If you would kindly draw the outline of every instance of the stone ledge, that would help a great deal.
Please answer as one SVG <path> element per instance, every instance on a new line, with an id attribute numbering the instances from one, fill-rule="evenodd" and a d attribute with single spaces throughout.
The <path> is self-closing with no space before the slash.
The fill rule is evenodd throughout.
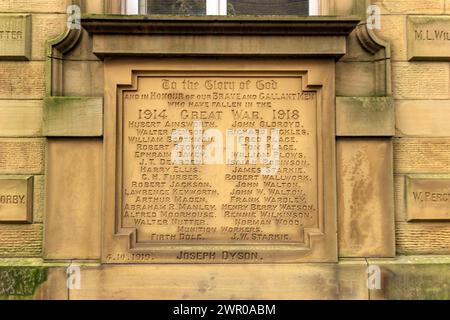
<path id="1" fill-rule="evenodd" d="M 389 97 L 336 97 L 336 136 L 395 136 L 395 119 L 393 98 Z"/>
<path id="2" fill-rule="evenodd" d="M 103 135 L 103 98 L 99 97 L 46 97 L 44 100 L 44 125 L 43 132 L 45 136 L 52 137 L 99 137 Z"/>
<path id="3" fill-rule="evenodd" d="M 93 38 L 93 53 L 99 57 L 127 55 L 154 56 L 265 56 L 314 57 L 338 59 L 347 52 L 346 37 L 359 23 L 360 19 L 353 17 L 305 17 L 283 16 L 277 17 L 263 16 L 219 17 L 213 16 L 205 17 L 141 16 L 87 15 L 82 18 L 82 26 Z"/>
<path id="4" fill-rule="evenodd" d="M 357 17 L 307 16 L 205 16 L 139 15 L 83 15 L 81 22 L 83 27 L 90 33 L 95 34 L 180 34 L 211 34 L 266 35 L 270 34 L 287 35 L 338 35 L 347 36 L 361 20 Z"/>
<path id="5" fill-rule="evenodd" d="M 448 299 L 450 282 L 450 256 L 401 256 L 389 259 L 382 258 L 360 259 L 341 259 L 339 263 L 311 264 L 228 265 L 182 265 L 102 265 L 92 262 L 53 262 L 40 259 L 0 259 L 0 268 L 44 268 L 48 270 L 48 280 L 39 287 L 34 295 L 21 297 L 31 299 L 68 299 L 105 299 L 192 299 L 196 300 L 213 299 L 369 299 Z M 81 289 L 68 292 L 66 284 L 66 268 L 71 265 L 81 267 Z M 379 267 L 381 272 L 381 289 L 367 290 L 367 272 L 369 266 Z M 1 298 L 18 298 L 13 296 L 2 296 Z M 271 271 L 272 277 L 264 277 Z M 246 291 L 242 288 L 253 288 Z"/>
<path id="6" fill-rule="evenodd" d="M 379 266 L 381 273 L 381 290 L 370 290 L 370 299 L 409 300 L 425 300 L 429 299 L 446 300 L 450 299 L 450 256 L 402 256 L 395 259 L 368 259 L 368 263 L 372 266 Z"/>

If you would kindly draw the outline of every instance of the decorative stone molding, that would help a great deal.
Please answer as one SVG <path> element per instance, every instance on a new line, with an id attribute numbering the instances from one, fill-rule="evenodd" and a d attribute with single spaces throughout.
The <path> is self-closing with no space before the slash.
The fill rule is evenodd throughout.
<path id="1" fill-rule="evenodd" d="M 373 59 L 374 63 L 381 64 L 380 68 L 376 68 L 377 90 L 377 95 L 384 96 L 382 95 L 388 96 L 392 95 L 391 83 L 390 44 L 381 39 L 371 30 L 365 22 L 356 28 L 356 35 L 362 47 L 368 52 L 373 55 Z"/>
<path id="2" fill-rule="evenodd" d="M 67 29 L 64 33 L 56 38 L 48 41 L 47 46 L 46 71 L 46 93 L 48 96 L 55 95 L 62 95 L 63 88 L 62 79 L 64 60 L 64 55 L 72 49 L 79 42 L 82 33 L 81 29 Z"/>
<path id="3" fill-rule="evenodd" d="M 102 58 L 106 56 L 134 55 L 145 56 L 155 55 L 212 56 L 279 56 L 302 57 L 332 57 L 337 59 L 346 54 L 346 37 L 358 24 L 359 20 L 352 17 L 223 17 L 182 17 L 160 16 L 155 17 L 143 16 L 88 16 L 82 17 L 82 25 L 93 38 L 93 53 Z M 197 45 L 191 46 L 193 40 Z M 276 40 L 277 46 L 273 45 Z"/>

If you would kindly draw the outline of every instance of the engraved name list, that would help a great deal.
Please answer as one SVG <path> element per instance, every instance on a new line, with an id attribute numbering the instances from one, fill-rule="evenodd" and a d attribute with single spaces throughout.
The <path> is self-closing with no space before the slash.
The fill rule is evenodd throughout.
<path id="1" fill-rule="evenodd" d="M 177 260 L 265 260 L 257 246 L 280 244 L 307 246 L 306 230 L 319 229 L 318 190 L 318 159 L 317 92 L 302 90 L 302 76 L 193 76 L 188 78 L 180 76 L 159 77 L 142 75 L 137 78 L 137 90 L 123 89 L 121 95 L 123 110 L 120 133 L 122 140 L 122 181 L 120 210 L 117 215 L 120 228 L 133 230 L 138 248 L 151 250 L 159 245 L 180 247 L 172 253 Z M 173 159 L 174 149 L 187 157 L 187 161 L 174 163 Z M 273 133 L 275 129 L 279 136 L 277 140 L 279 153 L 275 158 Z M 236 246 L 236 250 L 220 250 L 220 247 Z M 181 131 L 186 133 L 182 138 L 173 134 Z M 276 169 L 268 173 L 269 168 L 273 168 L 276 157 Z M 216 248 L 213 250 L 204 250 L 205 245 Z M 257 150 L 251 147 L 251 141 L 256 142 Z M 207 156 L 215 161 L 204 161 Z"/>

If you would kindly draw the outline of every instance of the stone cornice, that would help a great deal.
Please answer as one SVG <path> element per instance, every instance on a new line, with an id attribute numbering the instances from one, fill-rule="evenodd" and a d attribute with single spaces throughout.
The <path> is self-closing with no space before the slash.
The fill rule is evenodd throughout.
<path id="1" fill-rule="evenodd" d="M 354 29 L 360 21 L 357 17 L 305 17 L 283 16 L 230 16 L 226 17 L 210 16 L 142 16 L 90 15 L 82 17 L 82 26 L 93 38 L 93 53 L 102 58 L 109 56 L 243 56 L 260 56 L 333 58 L 338 59 L 346 53 L 346 38 Z"/>
<path id="2" fill-rule="evenodd" d="M 351 33 L 360 21 L 358 17 L 304 16 L 300 17 L 294 16 L 229 16 L 225 17 L 213 16 L 143 16 L 135 15 L 131 16 L 117 15 L 84 15 L 82 19 L 82 25 L 90 34 L 164 34 L 187 35 L 300 35 L 346 36 Z"/>

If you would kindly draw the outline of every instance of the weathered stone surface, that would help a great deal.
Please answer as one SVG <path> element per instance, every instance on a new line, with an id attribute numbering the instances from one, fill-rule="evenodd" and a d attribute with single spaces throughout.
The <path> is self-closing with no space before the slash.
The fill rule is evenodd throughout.
<path id="1" fill-rule="evenodd" d="M 41 175 L 35 175 L 34 178 L 33 202 L 33 221 L 36 222 L 42 223 L 43 221 L 44 210 L 45 194 L 45 176 Z"/>
<path id="2" fill-rule="evenodd" d="M 33 299 L 36 300 L 69 300 L 67 282 L 68 275 L 67 274 L 67 268 L 59 267 L 47 267 L 47 278 L 45 282 L 38 286 L 34 294 Z"/>
<path id="3" fill-rule="evenodd" d="M 448 99 L 450 96 L 450 83 L 449 85 L 450 73 L 449 71 L 450 67 L 449 63 L 439 62 L 394 62 L 392 65 L 392 85 L 394 97 L 398 99 Z"/>
<path id="4" fill-rule="evenodd" d="M 444 0 L 375 0 L 371 3 L 380 7 L 383 14 L 422 14 L 429 13 L 440 14 L 444 13 Z"/>
<path id="5" fill-rule="evenodd" d="M 44 170 L 45 139 L 39 138 L 0 138 L 0 174 L 42 174 Z"/>
<path id="6" fill-rule="evenodd" d="M 44 62 L 37 61 L 33 62 L 2 62 L 0 66 L 0 99 L 19 99 L 23 98 L 28 99 L 41 99 L 44 95 L 45 90 L 44 85 Z"/>
<path id="7" fill-rule="evenodd" d="M 450 136 L 450 128 L 449 124 L 450 114 L 450 100 L 395 100 L 396 132 L 396 136 L 411 136 L 434 137 L 446 137 Z"/>
<path id="8" fill-rule="evenodd" d="M 101 136 L 103 133 L 103 98 L 73 97 L 48 97 L 44 99 L 45 108 L 44 111 L 44 135 L 49 136 Z"/>
<path id="9" fill-rule="evenodd" d="M 41 100 L 2 100 L 0 104 L 0 137 L 18 137 L 37 136 L 41 135 L 42 131 L 43 104 Z"/>
<path id="10" fill-rule="evenodd" d="M 43 227 L 41 224 L 19 225 L 5 224 L 7 225 L 0 224 L 0 257 L 40 257 L 42 253 L 42 233 Z"/>
<path id="11" fill-rule="evenodd" d="M 372 62 L 338 62 L 336 65 L 336 96 L 343 96 L 352 97 L 359 96 L 376 96 L 375 73 L 375 69 Z M 353 80 L 358 78 L 358 81 Z"/>
<path id="12" fill-rule="evenodd" d="M 70 290 L 70 299 L 155 299 L 160 300 L 175 299 L 186 299 L 190 300 L 205 299 L 217 299 L 232 300 L 247 299 L 251 300 L 270 299 L 367 299 L 366 262 L 358 260 L 342 264 L 335 264 L 249 265 L 192 265 L 176 266 L 172 265 L 136 266 L 122 266 L 83 267 L 81 273 L 81 290 Z"/>
<path id="13" fill-rule="evenodd" d="M 336 97 L 336 136 L 393 136 L 395 132 L 394 125 L 394 108 L 392 98 L 388 97 Z"/>
<path id="14" fill-rule="evenodd" d="M 405 192 L 405 175 L 401 174 L 395 174 L 394 177 L 394 191 L 395 213 L 395 220 L 398 221 L 406 221 L 405 214 L 405 200 L 404 196 Z"/>
<path id="15" fill-rule="evenodd" d="M 0 14 L 0 60 L 30 60 L 31 56 L 31 15 L 16 14 L 14 15 L 9 14 Z"/>
<path id="16" fill-rule="evenodd" d="M 373 59 L 373 55 L 366 50 L 365 50 L 357 36 L 355 31 L 354 30 L 347 38 L 347 51 L 344 57 L 343 57 L 338 61 L 345 62 L 370 61 Z"/>
<path id="17" fill-rule="evenodd" d="M 388 40 L 390 45 L 391 51 L 391 57 L 392 61 L 407 61 L 407 42 L 405 37 L 406 31 L 405 27 L 406 23 L 405 20 L 407 16 L 401 15 L 383 15 L 381 18 L 381 30 L 374 29 L 375 33 L 383 39 Z"/>
<path id="18" fill-rule="evenodd" d="M 340 138 L 337 147 L 338 171 L 338 217 L 339 253 L 340 257 L 388 257 L 395 256 L 394 215 L 392 170 L 392 145 L 390 139 L 362 139 Z"/>
<path id="19" fill-rule="evenodd" d="M 49 259 L 97 259 L 100 255 L 100 233 L 101 227 L 100 218 L 101 214 L 102 156 L 102 145 L 101 140 L 91 139 L 56 139 L 48 141 L 48 164 L 51 169 L 47 172 L 45 247 L 45 257 Z"/>
<path id="20" fill-rule="evenodd" d="M 0 223 L 4 222 L 9 223 L 31 223 L 33 218 L 32 212 L 33 198 L 33 177 L 2 176 L 0 176 Z"/>
<path id="21" fill-rule="evenodd" d="M 13 300 L 27 300 L 31 299 L 36 300 L 68 300 L 67 275 L 66 271 L 69 263 L 47 263 L 39 258 L 0 258 L 0 289 L 3 293 L 0 296 L 0 300 L 4 299 Z"/>
<path id="22" fill-rule="evenodd" d="M 398 255 L 425 254 L 450 254 L 450 223 L 420 223 L 396 222 L 396 239 L 397 253 Z"/>
<path id="23" fill-rule="evenodd" d="M 371 258 L 367 260 L 353 259 L 342 260 L 337 264 L 270 265 L 262 266 L 183 266 L 182 273 L 179 266 L 170 265 L 156 266 L 109 266 L 81 265 L 81 289 L 68 290 L 66 284 L 66 265 L 60 264 L 36 262 L 26 259 L 20 261 L 9 259 L 1 263 L 1 269 L 7 271 L 6 284 L 9 292 L 26 294 L 21 296 L 1 296 L 11 299 L 76 299 L 190 299 L 194 300 L 211 299 L 235 300 L 242 299 L 376 299 L 431 299 L 448 300 L 450 280 L 448 273 L 450 261 L 448 256 L 406 256 L 390 259 Z M 379 269 L 380 289 L 367 289 L 367 269 L 368 265 L 374 270 Z M 230 282 L 229 271 L 234 275 Z M 27 295 L 31 292 L 35 293 L 31 296 Z M 267 274 L 274 275 L 267 278 Z"/>
<path id="24" fill-rule="evenodd" d="M 450 267 L 450 257 L 428 256 L 423 257 L 419 256 L 413 256 L 409 257 L 402 257 L 390 260 L 378 259 L 369 259 L 368 261 L 371 266 L 379 266 L 381 273 L 381 290 L 370 290 L 370 299 L 379 300 L 379 299 L 400 300 L 448 300 L 450 297 L 450 277 L 449 273 Z"/>
<path id="25" fill-rule="evenodd" d="M 37 12 L 42 13 L 65 13 L 68 5 L 72 1 L 68 0 L 2 0 L 0 3 L 0 12 L 28 12 L 33 13 Z"/>
<path id="26" fill-rule="evenodd" d="M 11 266 L 0 266 L 0 298 L 5 297 L 10 298 L 25 297 L 29 297 L 34 295 L 38 286 L 47 280 L 47 270 L 45 267 Z"/>
<path id="27" fill-rule="evenodd" d="M 47 41 L 54 38 L 63 33 L 65 29 L 67 22 L 67 18 L 66 14 L 32 14 L 32 35 L 33 33 L 32 42 L 32 60 L 45 60 L 46 54 L 46 49 Z"/>
<path id="28" fill-rule="evenodd" d="M 409 16 L 407 19 L 407 31 L 408 53 L 408 60 L 430 60 L 437 61 L 441 60 L 448 61 L 450 60 L 450 16 Z"/>
<path id="29" fill-rule="evenodd" d="M 90 37 L 88 32 L 86 30 L 82 29 L 81 33 L 81 37 L 86 40 L 82 41 L 69 52 L 66 53 L 65 56 L 68 60 L 83 60 L 96 61 L 100 61 L 99 57 L 98 57 L 93 53 L 91 49 L 92 45 L 92 37 Z"/>
<path id="30" fill-rule="evenodd" d="M 450 173 L 450 138 L 394 138 L 394 173 Z"/>
<path id="31" fill-rule="evenodd" d="M 103 61 L 66 61 L 64 67 L 65 71 L 63 75 L 64 91 L 64 96 L 93 97 L 97 96 L 100 97 L 104 95 L 103 71 Z"/>
<path id="32" fill-rule="evenodd" d="M 432 179 L 418 178 L 407 176 L 406 179 L 406 216 L 408 222 L 415 221 L 435 221 L 450 220 L 450 179 Z"/>

